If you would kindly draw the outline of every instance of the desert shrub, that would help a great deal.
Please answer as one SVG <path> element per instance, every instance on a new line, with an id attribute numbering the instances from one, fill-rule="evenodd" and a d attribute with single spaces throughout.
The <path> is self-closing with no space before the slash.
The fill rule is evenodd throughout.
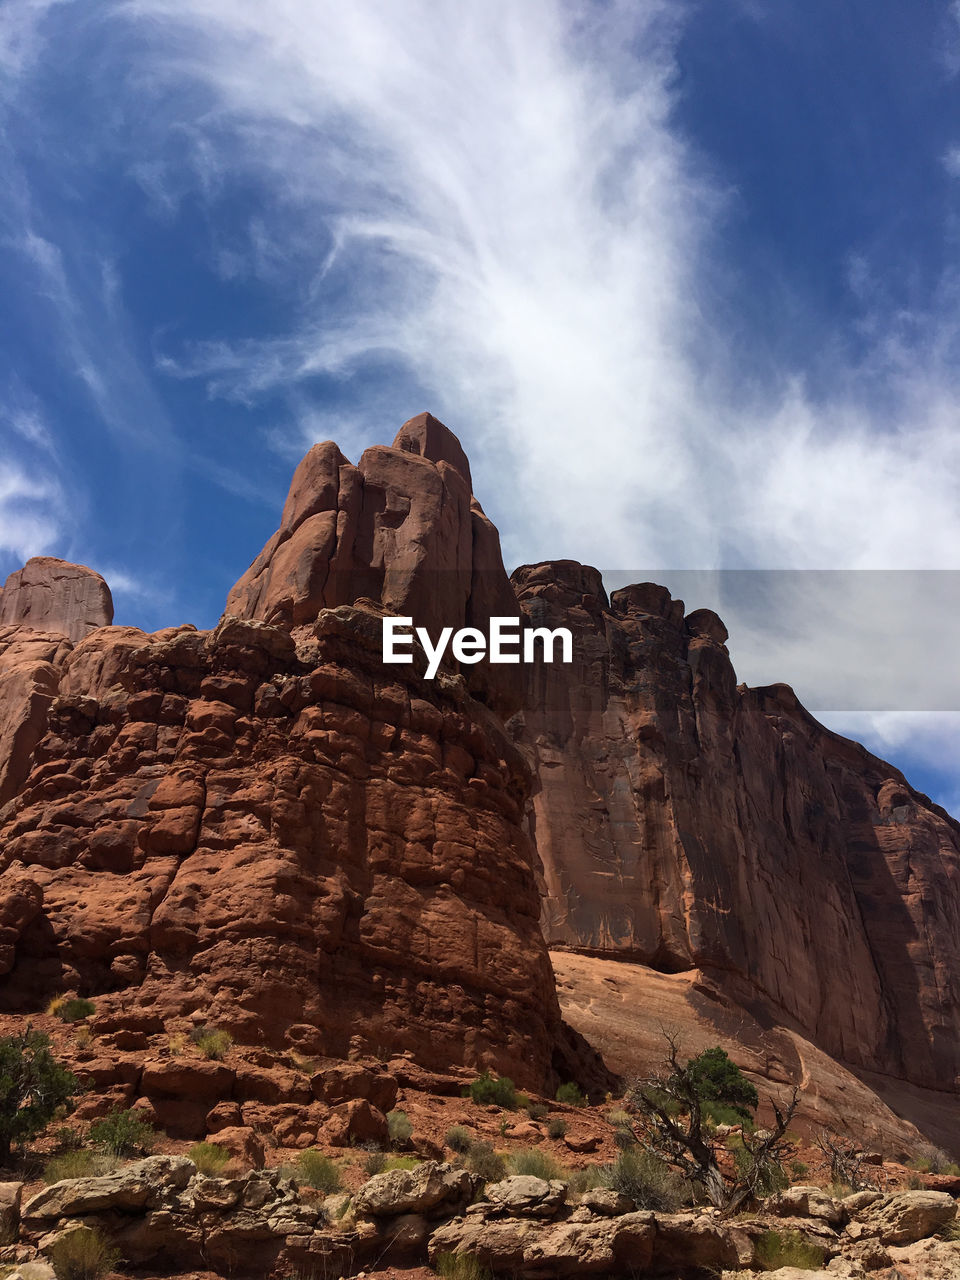
<path id="1" fill-rule="evenodd" d="M 77 1049 L 83 1051 L 88 1049 L 94 1041 L 94 1036 L 90 1027 L 86 1025 L 82 1025 L 77 1028 L 75 1035 L 75 1045 Z"/>
<path id="2" fill-rule="evenodd" d="M 405 1145 L 413 1135 L 413 1126 L 406 1113 L 402 1110 L 392 1110 L 387 1115 L 388 1134 L 391 1142 L 395 1145 Z"/>
<path id="3" fill-rule="evenodd" d="M 549 1109 L 544 1103 L 529 1103 L 526 1107 L 527 1113 L 531 1121 L 538 1121 L 545 1118 L 549 1114 Z"/>
<path id="4" fill-rule="evenodd" d="M 310 1148 L 301 1152 L 298 1156 L 296 1162 L 297 1175 L 300 1181 L 326 1193 L 338 1192 L 341 1188 L 340 1173 L 333 1161 L 314 1148 Z"/>
<path id="5" fill-rule="evenodd" d="M 565 1120 L 560 1117 L 553 1117 L 548 1121 L 547 1128 L 547 1133 L 548 1137 L 555 1140 L 562 1139 L 565 1135 L 567 1131 L 567 1124 Z"/>
<path id="6" fill-rule="evenodd" d="M 191 1032 L 190 1039 L 205 1057 L 212 1060 L 222 1060 L 229 1051 L 233 1043 L 232 1037 L 227 1031 L 209 1026 L 200 1026 Z"/>
<path id="7" fill-rule="evenodd" d="M 208 1142 L 199 1142 L 190 1147 L 186 1154 L 196 1167 L 199 1173 L 209 1177 L 217 1177 L 223 1170 L 231 1158 L 231 1153 L 225 1148 L 217 1144 Z"/>
<path id="8" fill-rule="evenodd" d="M 397 1169 L 408 1170 L 412 1170 L 420 1165 L 421 1161 L 418 1157 L 410 1155 L 394 1155 L 386 1157 L 384 1170 L 389 1171 Z"/>
<path id="9" fill-rule="evenodd" d="M 906 1188 L 909 1190 L 922 1190 L 925 1186 L 925 1179 L 919 1172 L 913 1172 L 907 1177 Z"/>
<path id="10" fill-rule="evenodd" d="M 61 1237 L 52 1247 L 49 1258 L 57 1280 L 98 1280 L 115 1268 L 119 1260 L 119 1253 L 100 1232 L 92 1228 L 82 1227 Z"/>
<path id="11" fill-rule="evenodd" d="M 619 1150 L 624 1151 L 637 1145 L 637 1139 L 632 1127 L 626 1126 L 619 1126 L 614 1133 L 614 1140 L 615 1144 Z"/>
<path id="12" fill-rule="evenodd" d="M 631 1127 L 633 1123 L 633 1119 L 630 1113 L 622 1109 L 616 1109 L 609 1112 L 606 1118 L 609 1124 L 616 1128 L 627 1127 Z"/>
<path id="13" fill-rule="evenodd" d="M 460 1154 L 465 1154 L 470 1148 L 473 1141 L 472 1135 L 466 1127 L 459 1125 L 455 1125 L 448 1130 L 445 1139 L 445 1145 L 451 1150 Z"/>
<path id="14" fill-rule="evenodd" d="M 98 1176 L 111 1172 L 116 1166 L 118 1162 L 115 1157 L 105 1152 L 81 1148 L 75 1148 L 53 1157 L 45 1163 L 42 1175 L 43 1181 L 49 1185 L 65 1180 L 83 1177 Z"/>
<path id="15" fill-rule="evenodd" d="M 509 1077 L 494 1077 L 487 1069 L 469 1085 L 469 1095 L 474 1102 L 483 1105 L 497 1105 L 513 1111 L 517 1106 L 517 1099 L 515 1087 Z"/>
<path id="16" fill-rule="evenodd" d="M 518 1175 L 528 1175 L 540 1178 L 548 1181 L 560 1178 L 561 1170 L 557 1163 L 551 1155 L 536 1148 L 528 1150 L 511 1152 L 507 1162 L 511 1173 Z"/>
<path id="17" fill-rule="evenodd" d="M 386 1164 L 386 1154 L 380 1150 L 370 1150 L 361 1161 L 361 1165 L 365 1173 L 368 1177 L 372 1177 L 383 1171 Z"/>
<path id="18" fill-rule="evenodd" d="M 61 1001 L 58 1005 L 55 1015 L 64 1023 L 74 1023 L 82 1020 L 95 1012 L 95 1005 L 92 1000 L 80 998 L 72 998 Z"/>
<path id="19" fill-rule="evenodd" d="M 809 1241 L 800 1232 L 767 1230 L 758 1237 L 755 1244 L 756 1260 L 764 1270 L 773 1271 L 783 1267 L 795 1267 L 801 1269 L 815 1270 L 821 1267 L 827 1254 L 823 1248 Z"/>
<path id="20" fill-rule="evenodd" d="M 20 1143 L 42 1132 L 78 1089 L 77 1079 L 54 1059 L 49 1049 L 49 1037 L 28 1027 L 22 1034 L 0 1038 L 0 1165 L 8 1160 L 12 1143 Z"/>
<path id="21" fill-rule="evenodd" d="M 555 1097 L 558 1102 L 575 1106 L 583 1106 L 586 1102 L 586 1096 L 575 1082 L 567 1082 L 560 1085 L 557 1090 Z"/>
<path id="22" fill-rule="evenodd" d="M 739 1176 L 745 1180 L 750 1178 L 756 1195 L 762 1197 L 779 1192 L 789 1186 L 789 1180 L 781 1165 L 774 1157 L 758 1162 L 739 1135 L 733 1135 L 727 1143 L 728 1148 L 732 1153 L 735 1167 Z"/>
<path id="23" fill-rule="evenodd" d="M 809 1166 L 803 1162 L 795 1159 L 790 1164 L 789 1169 L 791 1177 L 798 1182 L 808 1177 L 809 1173 Z"/>
<path id="24" fill-rule="evenodd" d="M 944 1150 L 931 1144 L 925 1144 L 919 1150 L 917 1157 L 909 1162 L 909 1167 L 920 1172 L 925 1172 L 955 1176 L 960 1175 L 960 1168 Z"/>
<path id="25" fill-rule="evenodd" d="M 506 1170 L 504 1160 L 493 1148 L 490 1144 L 482 1141 L 472 1143 L 466 1156 L 467 1167 L 482 1178 L 486 1182 L 495 1182 L 501 1180 L 505 1175 Z"/>
<path id="26" fill-rule="evenodd" d="M 473 1255 L 457 1253 L 443 1253 L 437 1255 L 434 1266 L 437 1274 L 445 1280 L 492 1280 L 491 1273 L 481 1265 L 478 1259 Z"/>
<path id="27" fill-rule="evenodd" d="M 603 1170 L 598 1166 L 592 1165 L 582 1169 L 571 1170 L 564 1176 L 571 1195 L 578 1196 L 589 1190 L 592 1190 L 603 1185 Z"/>
<path id="28" fill-rule="evenodd" d="M 670 1212 L 678 1209 L 683 1202 L 683 1191 L 682 1180 L 667 1164 L 652 1152 L 635 1147 L 621 1152 L 614 1163 L 602 1171 L 602 1184 L 630 1198 L 638 1208 Z"/>
<path id="29" fill-rule="evenodd" d="M 72 1151 L 78 1149 L 84 1145 L 84 1139 L 80 1132 L 66 1125 L 62 1125 L 57 1128 L 53 1136 L 58 1148 L 62 1151 Z"/>
<path id="30" fill-rule="evenodd" d="M 150 1150 L 156 1140 L 156 1133 L 150 1124 L 135 1110 L 115 1110 L 107 1116 L 93 1123 L 90 1129 L 90 1140 L 117 1157 L 129 1156 L 140 1151 Z"/>

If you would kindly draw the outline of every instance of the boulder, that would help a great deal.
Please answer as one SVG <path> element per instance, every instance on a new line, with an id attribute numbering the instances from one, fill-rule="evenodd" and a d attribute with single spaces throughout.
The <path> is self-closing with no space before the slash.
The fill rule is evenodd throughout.
<path id="1" fill-rule="evenodd" d="M 819 1187 L 797 1185 L 787 1188 L 764 1202 L 765 1211 L 779 1216 L 813 1218 L 820 1220 L 834 1227 L 842 1226 L 846 1216 L 845 1204 L 840 1204 Z"/>
<path id="2" fill-rule="evenodd" d="M 330 1145 L 338 1147 L 368 1143 L 383 1147 L 389 1142 L 388 1124 L 383 1114 L 365 1099 L 353 1099 L 334 1108 L 332 1114 L 323 1127 L 323 1136 Z"/>
<path id="3" fill-rule="evenodd" d="M 634 1213 L 612 1218 L 602 1218 L 587 1222 L 546 1222 L 532 1218 L 489 1218 L 483 1215 L 470 1215 L 441 1226 L 430 1238 L 429 1255 L 432 1265 L 444 1254 L 465 1254 L 476 1259 L 480 1266 L 499 1274 L 528 1277 L 619 1276 L 641 1275 L 653 1261 L 656 1230 L 654 1216 L 649 1213 Z"/>
<path id="4" fill-rule="evenodd" d="M 397 1099 L 398 1087 L 396 1078 L 392 1074 L 347 1062 L 326 1068 L 311 1076 L 310 1085 L 314 1097 L 332 1105 L 358 1098 L 366 1099 L 370 1104 L 385 1114 L 394 1108 Z"/>
<path id="5" fill-rule="evenodd" d="M 16 1233 L 19 1226 L 21 1201 L 24 1184 L 20 1181 L 0 1182 L 0 1242 L 6 1243 L 16 1238 Z"/>
<path id="6" fill-rule="evenodd" d="M 486 1186 L 485 1197 L 492 1207 L 506 1215 L 528 1216 L 550 1218 L 555 1217 L 564 1204 L 567 1196 L 567 1185 L 560 1181 L 547 1181 L 531 1175 L 515 1175 Z"/>
<path id="7" fill-rule="evenodd" d="M 396 1169 L 376 1175 L 361 1187 L 354 1198 L 354 1206 L 358 1214 L 376 1217 L 392 1217 L 412 1213 L 435 1218 L 461 1212 L 471 1200 L 479 1185 L 479 1179 L 467 1171 L 445 1163 L 426 1161 L 412 1170 Z"/>
<path id="8" fill-rule="evenodd" d="M 232 1160 L 238 1168 L 246 1170 L 263 1168 L 265 1160 L 264 1146 L 262 1141 L 252 1128 L 244 1126 L 228 1126 L 215 1130 L 205 1140 L 223 1148 L 229 1152 Z"/>
<path id="9" fill-rule="evenodd" d="M 859 1220 L 869 1233 L 877 1235 L 884 1245 L 904 1245 L 925 1239 L 957 1218 L 957 1202 L 945 1192 L 908 1190 L 881 1199 L 859 1215 Z"/>
<path id="10" fill-rule="evenodd" d="M 196 1172 L 195 1165 L 187 1157 L 159 1155 L 149 1157 L 102 1176 L 65 1180 L 47 1187 L 28 1200 L 22 1209 L 22 1217 L 27 1230 L 34 1231 L 46 1223 L 67 1217 L 75 1217 L 107 1211 L 144 1211 L 158 1206 L 170 1195 L 184 1189 Z"/>
<path id="11" fill-rule="evenodd" d="M 636 1207 L 630 1198 L 614 1190 L 602 1188 L 597 1188 L 586 1191 L 580 1198 L 580 1203 L 594 1213 L 603 1216 L 620 1216 L 626 1213 L 634 1211 Z"/>

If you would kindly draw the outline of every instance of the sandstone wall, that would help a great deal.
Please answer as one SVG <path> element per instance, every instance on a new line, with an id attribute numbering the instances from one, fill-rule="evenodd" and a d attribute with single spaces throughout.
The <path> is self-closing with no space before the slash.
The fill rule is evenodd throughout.
<path id="1" fill-rule="evenodd" d="M 529 816 L 545 876 L 544 929 L 549 942 L 643 963 L 666 972 L 701 969 L 744 1005 L 795 1028 L 838 1060 L 937 1089 L 955 1091 L 960 1070 L 960 827 L 887 764 L 815 722 L 785 685 L 753 690 L 736 684 L 721 621 L 706 609 L 684 616 L 683 604 L 649 583 L 605 596 L 598 572 L 570 562 L 523 567 L 513 579 L 531 621 L 574 628 L 576 664 L 530 669 L 524 711 L 515 728 L 539 780 Z"/>

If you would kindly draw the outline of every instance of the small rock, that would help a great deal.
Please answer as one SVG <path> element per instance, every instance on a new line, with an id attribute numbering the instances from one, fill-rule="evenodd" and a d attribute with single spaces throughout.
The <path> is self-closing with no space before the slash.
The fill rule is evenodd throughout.
<path id="1" fill-rule="evenodd" d="M 581 1198 L 581 1203 L 595 1213 L 607 1216 L 617 1216 L 633 1211 L 635 1207 L 634 1202 L 628 1197 L 611 1189 L 597 1188 L 585 1192 Z"/>
<path id="2" fill-rule="evenodd" d="M 567 1188 L 563 1182 L 556 1180 L 548 1181 L 531 1175 L 516 1175 L 490 1185 L 486 1189 L 486 1198 L 495 1208 L 513 1215 L 552 1218 L 566 1202 Z"/>

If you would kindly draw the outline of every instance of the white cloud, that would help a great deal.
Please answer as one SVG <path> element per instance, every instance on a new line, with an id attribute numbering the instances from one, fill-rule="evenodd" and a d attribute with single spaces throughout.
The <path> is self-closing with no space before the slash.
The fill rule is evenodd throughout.
<path id="1" fill-rule="evenodd" d="M 260 182 L 265 206 L 246 245 L 252 262 L 294 256 L 307 277 L 290 330 L 266 339 L 207 343 L 165 356 L 164 370 L 206 379 L 211 392 L 247 402 L 320 376 L 343 381 L 392 360 L 413 373 L 429 405 L 444 413 L 472 449 L 481 497 L 497 494 L 509 556 L 572 555 L 599 563 L 659 567 L 723 563 L 889 568 L 954 564 L 959 544 L 955 297 L 945 294 L 931 314 L 889 315 L 880 296 L 869 297 L 872 356 L 854 368 L 845 366 L 840 342 L 828 390 L 814 397 L 794 370 L 764 390 L 737 385 L 743 354 L 705 324 L 708 301 L 721 282 L 710 266 L 711 238 L 725 205 L 673 125 L 673 48 L 683 8 L 666 3 L 593 7 L 549 2 L 317 5 L 301 0 L 136 0 L 121 11 L 170 37 L 148 51 L 152 77 L 168 85 L 201 83 L 216 105 L 189 125 L 224 172 Z M 359 376 L 352 417 L 368 418 Z"/>
<path id="2" fill-rule="evenodd" d="M 137 95 L 141 123 L 125 165 L 159 215 L 170 220 L 190 192 L 202 199 L 213 229 L 238 182 L 256 210 L 233 239 L 214 231 L 210 264 L 235 281 L 254 277 L 275 287 L 290 320 L 282 332 L 178 347 L 165 336 L 160 372 L 204 381 L 211 394 L 247 404 L 285 395 L 291 422 L 272 433 L 280 446 L 330 435 L 352 450 L 389 436 L 406 413 L 431 407 L 465 438 L 480 498 L 500 518 L 508 560 L 567 556 L 656 576 L 669 568 L 718 565 L 867 569 L 954 568 L 960 553 L 960 469 L 957 281 L 948 274 L 924 308 L 898 309 L 884 288 L 884 271 L 861 250 L 850 259 L 849 284 L 861 308 L 856 334 L 870 352 L 854 361 L 844 332 L 824 332 L 817 373 L 784 364 L 765 380 L 744 380 L 749 355 L 734 336 L 741 282 L 731 278 L 719 246 L 729 198 L 676 126 L 676 42 L 687 7 L 665 0 L 600 5 L 552 0 L 360 0 L 351 4 L 289 0 L 128 0 L 112 6 L 117 92 Z M 25 246 L 52 291 L 61 280 L 77 367 L 105 416 L 148 401 L 133 358 L 104 364 L 104 352 L 126 351 L 120 290 L 74 281 L 51 239 L 29 224 Z M 781 650 L 787 680 L 815 679 L 803 657 L 811 645 L 830 650 L 853 679 L 866 613 L 833 608 L 831 640 L 799 627 Z M 761 667 L 764 623 L 744 617 L 743 665 Z M 309 385 L 319 379 L 344 409 L 311 408 Z M 772 313 L 769 327 L 783 339 L 794 319 Z M 910 661 L 903 646 L 892 657 L 905 681 Z M 391 383 L 412 401 L 389 406 Z M 103 58 L 109 63 L 111 26 L 103 24 Z M 778 620 L 796 619 L 796 600 Z"/>
<path id="3" fill-rule="evenodd" d="M 29 475 L 15 463 L 5 459 L 0 461 L 0 551 L 5 552 L 22 564 L 30 557 L 49 551 L 59 535 L 62 512 L 62 493 L 55 479 Z"/>

